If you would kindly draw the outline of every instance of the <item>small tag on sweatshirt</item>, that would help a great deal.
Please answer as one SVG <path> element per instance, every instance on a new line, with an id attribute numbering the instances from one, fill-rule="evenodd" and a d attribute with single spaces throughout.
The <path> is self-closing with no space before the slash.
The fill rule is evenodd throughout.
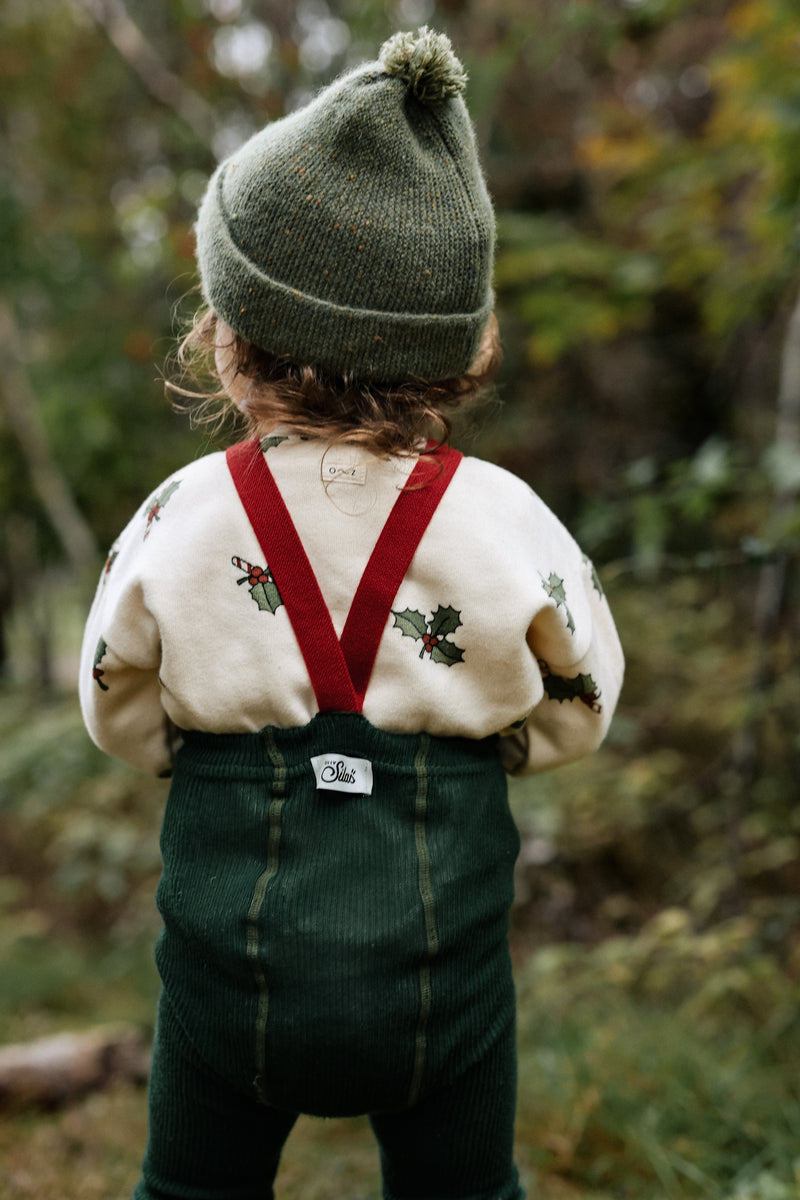
<path id="1" fill-rule="evenodd" d="M 331 753 L 313 757 L 310 761 L 315 773 L 317 790 L 331 790 L 366 795 L 372 795 L 373 777 L 372 763 L 368 760 Z"/>
<path id="2" fill-rule="evenodd" d="M 324 461 L 322 469 L 322 478 L 324 483 L 341 483 L 365 486 L 367 478 L 367 467 L 365 463 L 359 464 L 344 464 Z"/>

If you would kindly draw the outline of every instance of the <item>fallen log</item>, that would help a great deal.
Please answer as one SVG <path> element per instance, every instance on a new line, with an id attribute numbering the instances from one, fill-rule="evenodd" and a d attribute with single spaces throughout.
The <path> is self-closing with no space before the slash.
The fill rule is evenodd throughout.
<path id="1" fill-rule="evenodd" d="M 143 1032 L 131 1026 L 112 1025 L 81 1032 L 66 1032 L 29 1042 L 0 1047 L 0 1108 L 33 1107 L 51 1108 L 60 1106 L 120 1080 L 143 1084 L 148 1077 L 150 1056 L 149 1046 Z"/>

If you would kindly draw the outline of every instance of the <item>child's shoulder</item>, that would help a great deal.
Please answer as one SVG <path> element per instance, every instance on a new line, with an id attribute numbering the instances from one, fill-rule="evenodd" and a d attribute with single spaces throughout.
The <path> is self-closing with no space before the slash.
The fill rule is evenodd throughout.
<path id="1" fill-rule="evenodd" d="M 553 515 L 545 502 L 528 483 L 510 471 L 484 459 L 472 456 L 464 456 L 459 471 L 463 490 L 469 489 L 476 501 L 488 503 L 509 513 L 517 513 L 524 518 L 545 513 Z"/>
<path id="2" fill-rule="evenodd" d="M 156 525 L 161 525 L 168 509 L 171 515 L 177 516 L 188 507 L 197 512 L 205 505 L 216 503 L 221 484 L 227 474 L 225 452 L 215 452 L 192 461 L 177 469 L 150 489 L 134 513 L 117 541 L 130 540 L 140 528 L 144 527 L 144 539 L 148 540 Z"/>
<path id="3" fill-rule="evenodd" d="M 468 471 L 473 479 L 483 481 L 488 485 L 501 487 L 508 490 L 512 493 L 524 493 L 533 494 L 529 485 L 518 476 L 507 469 L 480 457 L 465 454 L 462 460 L 460 469 Z"/>
<path id="4" fill-rule="evenodd" d="M 201 485 L 218 474 L 226 468 L 225 451 L 214 451 L 189 461 L 174 470 L 159 486 L 169 485 L 177 480 L 184 481 L 192 486 Z"/>
<path id="5" fill-rule="evenodd" d="M 153 502 L 162 503 L 160 497 L 170 498 L 179 494 L 184 498 L 189 492 L 196 498 L 210 495 L 210 490 L 220 479 L 227 477 L 227 465 L 224 451 L 216 451 L 190 461 L 176 469 L 153 488 L 144 502 L 149 507 Z"/>
<path id="6" fill-rule="evenodd" d="M 461 476 L 459 492 L 455 495 L 463 509 L 467 510 L 474 527 L 502 529 L 504 540 L 529 545 L 532 540 L 549 553 L 576 555 L 580 551 L 571 532 L 547 503 L 528 483 L 507 469 L 477 457 L 465 456 L 455 477 Z"/>

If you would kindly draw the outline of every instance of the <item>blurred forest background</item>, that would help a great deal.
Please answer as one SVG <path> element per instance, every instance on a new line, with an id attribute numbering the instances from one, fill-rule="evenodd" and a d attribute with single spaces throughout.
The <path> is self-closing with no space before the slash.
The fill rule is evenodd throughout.
<path id="1" fill-rule="evenodd" d="M 343 68 L 372 57 L 390 32 L 429 23 L 449 33 L 470 74 L 468 97 L 498 213 L 497 302 L 506 355 L 499 395 L 480 434 L 462 433 L 461 444 L 523 475 L 568 524 L 599 566 L 628 655 L 628 680 L 608 744 L 592 760 L 512 786 L 514 808 L 524 836 L 512 930 L 520 1000 L 519 1162 L 531 1197 L 785 1199 L 800 1198 L 800 764 L 797 584 L 800 470 L 800 20 L 793 0 L 128 0 L 5 0 L 0 11 L 0 498 L 0 1043 L 117 1021 L 151 1024 L 157 987 L 151 959 L 163 785 L 103 759 L 82 732 L 74 683 L 81 626 L 107 545 L 165 474 L 212 447 L 165 401 L 162 370 L 196 301 L 191 222 L 213 164 L 264 123 L 294 109 Z M 55 1200 L 124 1200 L 137 1176 L 145 1125 L 143 1088 L 122 1084 L 51 1112 L 7 1110 L 0 1124 L 0 1195 Z M 307 1123 L 289 1144 L 279 1194 L 289 1200 L 378 1197 L 377 1157 L 364 1123 Z"/>

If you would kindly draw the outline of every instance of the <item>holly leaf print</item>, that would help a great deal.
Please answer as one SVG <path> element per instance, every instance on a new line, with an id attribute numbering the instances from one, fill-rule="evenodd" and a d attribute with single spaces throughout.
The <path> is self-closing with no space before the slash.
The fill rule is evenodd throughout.
<path id="1" fill-rule="evenodd" d="M 430 652 L 432 661 L 450 666 L 464 660 L 464 651 L 452 642 L 442 640 L 433 645 Z M 420 657 L 426 652 L 422 650 Z"/>
<path id="2" fill-rule="evenodd" d="M 109 691 L 108 685 L 103 682 L 104 671 L 100 668 L 100 664 L 106 653 L 108 648 L 105 640 L 101 637 L 98 642 L 94 655 L 92 676 L 102 691 Z"/>
<path id="3" fill-rule="evenodd" d="M 599 703 L 600 693 L 598 686 L 590 674 L 579 674 L 574 677 L 566 677 L 552 673 L 546 663 L 540 662 L 542 673 L 545 693 L 551 699 L 559 702 L 570 701 L 577 699 L 598 714 L 602 712 L 602 707 Z"/>
<path id="4" fill-rule="evenodd" d="M 283 603 L 280 593 L 273 579 L 265 583 L 259 583 L 252 587 L 250 592 L 251 596 L 261 611 L 267 611 L 274 614 Z"/>
<path id="5" fill-rule="evenodd" d="M 149 503 L 146 514 L 146 526 L 144 534 L 144 540 L 148 537 L 155 521 L 160 521 L 161 511 L 168 502 L 180 485 L 180 480 L 174 480 L 152 499 Z"/>
<path id="6" fill-rule="evenodd" d="M 586 555 L 583 555 L 583 561 L 590 573 L 593 587 L 602 599 L 604 596 L 604 590 L 600 582 L 597 572 L 593 563 Z"/>
<path id="7" fill-rule="evenodd" d="M 433 637 L 444 638 L 448 634 L 453 633 L 461 625 L 460 612 L 450 607 L 439 606 L 432 616 L 430 627 L 430 632 Z"/>
<path id="8" fill-rule="evenodd" d="M 423 614 L 415 610 L 407 609 L 400 613 L 392 611 L 395 621 L 394 628 L 400 628 L 403 636 L 419 639 L 427 633 L 427 622 Z"/>
<path id="9" fill-rule="evenodd" d="M 284 604 L 276 583 L 268 567 L 251 564 L 237 556 L 233 556 L 231 560 L 232 564 L 245 573 L 237 581 L 237 585 L 247 584 L 252 598 L 260 610 L 269 612 L 273 614 Z"/>
<path id="10" fill-rule="evenodd" d="M 575 626 L 573 618 L 569 608 L 566 602 L 566 591 L 564 587 L 564 580 L 553 572 L 546 579 L 541 575 L 543 587 L 546 593 L 555 601 L 557 609 L 563 607 L 565 611 L 567 627 L 571 633 L 575 633 Z"/>
<path id="11" fill-rule="evenodd" d="M 260 439 L 260 447 L 262 452 L 265 453 L 270 449 L 275 447 L 288 440 L 288 436 L 285 435 L 281 436 L 276 435 L 274 436 L 266 436 Z"/>
<path id="12" fill-rule="evenodd" d="M 403 635 L 423 642 L 418 658 L 423 659 L 427 653 L 433 662 L 450 666 L 463 661 L 464 651 L 453 642 L 445 639 L 461 625 L 459 610 L 439 605 L 429 622 L 420 611 L 407 609 L 400 612 L 392 611 L 395 621 L 394 628 L 400 628 Z"/>
<path id="13" fill-rule="evenodd" d="M 564 587 L 564 581 L 552 571 L 546 581 L 543 577 L 543 586 L 548 595 L 556 601 L 556 605 L 559 606 L 566 603 L 566 593 Z"/>

